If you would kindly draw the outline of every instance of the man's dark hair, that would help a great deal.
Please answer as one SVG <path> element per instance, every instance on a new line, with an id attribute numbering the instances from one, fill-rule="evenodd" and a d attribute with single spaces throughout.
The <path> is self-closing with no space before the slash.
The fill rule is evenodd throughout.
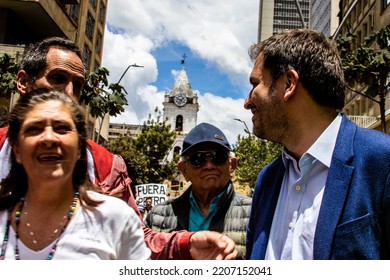
<path id="1" fill-rule="evenodd" d="M 20 65 L 20 69 L 23 70 L 34 79 L 38 76 L 39 72 L 45 67 L 47 66 L 47 53 L 51 47 L 72 51 L 83 61 L 81 51 L 79 47 L 72 41 L 68 39 L 59 37 L 50 37 L 43 40 L 27 46 L 25 52 L 25 53 Z"/>
<path id="2" fill-rule="evenodd" d="M 263 55 L 263 67 L 270 71 L 273 83 L 291 68 L 298 72 L 301 83 L 308 91 L 313 100 L 322 106 L 340 110 L 344 107 L 345 91 L 345 85 L 342 64 L 335 42 L 327 38 L 321 33 L 308 29 L 292 29 L 276 34 L 269 38 L 261 42 L 250 47 L 249 52 L 250 57 L 254 61 L 259 55 Z"/>

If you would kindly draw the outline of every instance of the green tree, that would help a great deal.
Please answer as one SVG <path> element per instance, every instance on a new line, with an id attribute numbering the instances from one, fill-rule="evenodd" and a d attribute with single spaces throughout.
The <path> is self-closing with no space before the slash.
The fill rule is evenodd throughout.
<path id="1" fill-rule="evenodd" d="M 247 138 L 238 134 L 238 139 L 236 143 L 233 148 L 234 153 L 238 159 L 238 165 L 236 171 L 236 181 L 241 185 L 249 187 L 253 190 L 257 176 L 261 169 L 269 163 L 279 155 L 283 147 L 279 144 L 271 142 L 266 140 L 260 139 L 248 134 Z"/>
<path id="2" fill-rule="evenodd" d="M 12 94 L 16 92 L 16 75 L 19 67 L 17 63 L 13 62 L 9 54 L 5 53 L 0 59 L 0 127 L 7 125 L 7 119 L 8 115 L 9 103 Z"/>
<path id="3" fill-rule="evenodd" d="M 115 116 L 125 111 L 125 107 L 128 103 L 126 97 L 126 89 L 118 83 L 114 83 L 108 84 L 109 70 L 103 67 L 99 67 L 95 72 L 91 72 L 87 77 L 80 99 L 80 102 L 89 106 L 89 112 L 94 118 L 98 118 L 99 122 L 99 129 L 96 141 L 98 144 L 104 117 L 108 114 L 111 116 Z"/>
<path id="4" fill-rule="evenodd" d="M 12 93 L 16 92 L 16 75 L 18 71 L 19 65 L 12 60 L 10 55 L 6 53 L 1 57 L 0 58 L 0 97 L 5 97 L 9 99 Z"/>
<path id="5" fill-rule="evenodd" d="M 176 134 L 166 122 L 166 120 L 162 120 L 162 113 L 156 109 L 156 119 L 153 119 L 150 114 L 148 119 L 142 126 L 140 135 L 136 138 L 124 136 L 114 140 L 109 143 L 108 148 L 112 153 L 120 154 L 124 159 L 126 163 L 129 175 L 133 182 L 133 185 L 149 183 L 163 183 L 166 179 L 171 180 L 175 177 L 178 171 L 177 166 L 179 155 L 176 155 L 172 161 L 168 162 L 166 159 L 172 147 Z"/>
<path id="6" fill-rule="evenodd" d="M 389 88 L 390 66 L 390 25 L 386 25 L 380 30 L 372 33 L 364 39 L 363 43 L 359 44 L 356 35 L 352 33 L 350 27 L 348 32 L 344 35 L 336 38 L 343 64 L 343 68 L 348 88 L 352 91 L 362 95 L 379 104 L 382 131 L 386 133 L 385 108 L 386 95 Z"/>

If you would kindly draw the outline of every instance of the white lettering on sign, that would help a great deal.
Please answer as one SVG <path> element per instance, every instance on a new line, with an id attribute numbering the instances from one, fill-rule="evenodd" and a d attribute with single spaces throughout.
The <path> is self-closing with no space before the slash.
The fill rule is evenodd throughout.
<path id="1" fill-rule="evenodd" d="M 151 184 L 147 184 L 137 185 L 135 186 L 136 194 L 137 194 L 136 201 L 140 204 L 145 204 L 144 200 L 148 197 L 152 197 L 152 204 L 153 206 L 159 204 L 160 204 L 167 200 L 167 185 L 165 184 L 149 183 Z"/>

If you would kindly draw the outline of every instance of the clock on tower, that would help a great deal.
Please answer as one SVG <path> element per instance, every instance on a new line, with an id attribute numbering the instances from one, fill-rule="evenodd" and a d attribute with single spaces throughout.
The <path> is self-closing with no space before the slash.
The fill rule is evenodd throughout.
<path id="1" fill-rule="evenodd" d="M 179 94 L 174 97 L 174 101 L 176 105 L 180 107 L 185 105 L 187 103 L 187 99 L 185 95 L 180 93 L 181 94 Z"/>

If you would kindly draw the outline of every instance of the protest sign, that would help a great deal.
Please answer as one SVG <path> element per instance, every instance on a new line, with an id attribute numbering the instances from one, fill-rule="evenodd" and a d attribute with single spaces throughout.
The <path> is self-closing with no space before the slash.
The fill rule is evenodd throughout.
<path id="1" fill-rule="evenodd" d="M 167 200 L 167 185 L 165 184 L 150 183 L 148 184 L 135 185 L 136 195 L 137 195 L 136 199 L 138 203 L 143 205 L 146 197 L 151 197 L 152 199 L 152 204 L 153 206 L 161 203 Z"/>

